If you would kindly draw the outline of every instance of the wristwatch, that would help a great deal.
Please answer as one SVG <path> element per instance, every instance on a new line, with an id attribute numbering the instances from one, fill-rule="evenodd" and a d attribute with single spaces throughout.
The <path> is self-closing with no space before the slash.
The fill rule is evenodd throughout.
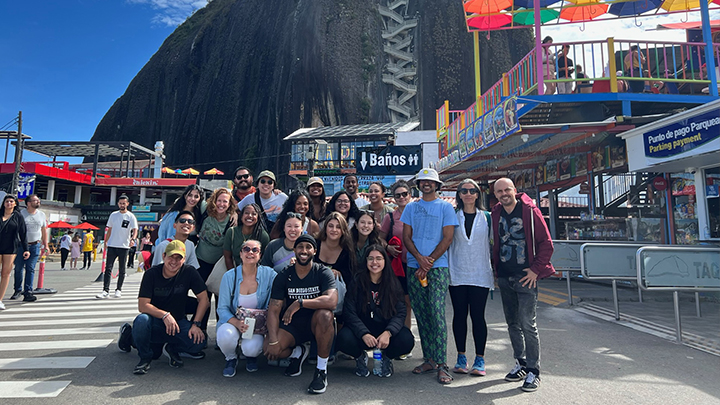
<path id="1" fill-rule="evenodd" d="M 303 308 L 303 298 L 298 298 L 299 308 Z"/>
<path id="2" fill-rule="evenodd" d="M 198 327 L 198 328 L 202 329 L 202 322 L 198 321 L 193 321 L 192 323 L 193 325 Z"/>

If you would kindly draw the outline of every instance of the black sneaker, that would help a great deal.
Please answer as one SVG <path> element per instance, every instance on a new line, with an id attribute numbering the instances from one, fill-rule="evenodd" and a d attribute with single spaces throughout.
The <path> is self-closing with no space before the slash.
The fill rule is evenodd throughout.
<path id="1" fill-rule="evenodd" d="M 202 351 L 196 353 L 182 352 L 179 353 L 179 357 L 184 358 L 188 358 L 197 360 L 201 359 L 205 359 L 206 354 Z"/>
<path id="2" fill-rule="evenodd" d="M 174 368 L 178 368 L 183 367 L 184 364 L 183 361 L 177 352 L 166 343 L 163 348 L 163 353 L 169 360 L 169 365 Z"/>
<path id="3" fill-rule="evenodd" d="M 38 299 L 37 298 L 32 292 L 26 292 L 22 295 L 24 295 L 23 301 L 26 302 L 34 302 Z"/>
<path id="4" fill-rule="evenodd" d="M 124 323 L 121 327 L 119 332 L 118 345 L 119 349 L 124 352 L 130 352 L 132 348 L 132 326 L 128 323 Z"/>
<path id="5" fill-rule="evenodd" d="M 393 362 L 392 364 L 392 359 L 388 357 L 383 354 L 382 359 L 382 365 L 380 377 L 391 377 L 394 371 Z"/>
<path id="6" fill-rule="evenodd" d="M 309 352 L 305 345 L 300 345 L 301 349 L 301 354 L 299 358 L 291 358 L 290 363 L 286 369 L 284 373 L 285 376 L 295 377 L 301 375 L 302 371 L 302 365 L 308 356 Z"/>
<path id="7" fill-rule="evenodd" d="M 512 370 L 505 376 L 505 381 L 514 382 L 521 381 L 527 374 L 527 369 L 523 366 L 516 360 L 516 363 Z"/>
<path id="8" fill-rule="evenodd" d="M 368 364 L 368 358 L 367 353 L 363 351 L 360 356 L 355 359 L 356 363 L 355 374 L 361 377 L 367 377 L 371 374 L 367 366 Z"/>
<path id="9" fill-rule="evenodd" d="M 19 298 L 19 297 L 23 295 L 22 291 L 15 291 L 13 295 L 10 298 L 10 300 L 15 300 Z"/>
<path id="10" fill-rule="evenodd" d="M 150 367 L 151 360 L 147 360 L 141 359 L 140 361 L 135 367 L 132 373 L 138 375 L 142 375 L 146 374 Z"/>
<path id="11" fill-rule="evenodd" d="M 532 372 L 528 372 L 524 383 L 521 388 L 524 392 L 533 392 L 537 390 L 540 382 L 541 381 L 539 375 L 536 375 Z"/>
<path id="12" fill-rule="evenodd" d="M 313 381 L 311 383 L 308 388 L 308 393 L 313 394 L 321 394 L 325 392 L 327 387 L 327 372 L 324 370 L 316 369 L 314 375 Z"/>

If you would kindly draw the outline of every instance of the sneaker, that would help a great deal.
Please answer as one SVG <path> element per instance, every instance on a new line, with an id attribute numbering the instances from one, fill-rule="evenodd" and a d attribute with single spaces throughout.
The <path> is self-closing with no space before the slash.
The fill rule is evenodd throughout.
<path id="1" fill-rule="evenodd" d="M 184 364 L 178 353 L 167 344 L 165 344 L 163 348 L 163 353 L 169 360 L 169 365 L 174 368 L 178 368 L 183 367 Z"/>
<path id="2" fill-rule="evenodd" d="M 316 369 L 314 375 L 313 380 L 308 388 L 308 393 L 313 394 L 321 394 L 325 392 L 327 387 L 327 372 L 324 370 Z"/>
<path id="3" fill-rule="evenodd" d="M 254 372 L 258 371 L 259 367 L 258 366 L 257 357 L 247 357 L 246 364 L 246 371 L 249 372 Z"/>
<path id="4" fill-rule="evenodd" d="M 86 268 L 84 266 L 79 269 L 79 270 L 83 270 Z"/>
<path id="5" fill-rule="evenodd" d="M 4 304 L 0 301 L 0 310 L 5 310 L 6 308 Z"/>
<path id="6" fill-rule="evenodd" d="M 132 373 L 138 375 L 142 375 L 146 374 L 150 367 L 151 360 L 147 360 L 141 359 L 140 361 L 135 367 Z"/>
<path id="7" fill-rule="evenodd" d="M 368 364 L 368 358 L 367 353 L 363 351 L 361 355 L 355 359 L 356 363 L 355 374 L 360 377 L 367 377 L 371 374 L 367 366 Z"/>
<path id="8" fill-rule="evenodd" d="M 398 360 L 404 360 L 402 361 L 412 358 L 412 353 L 408 353 L 403 355 L 402 355 L 398 357 Z"/>
<path id="9" fill-rule="evenodd" d="M 105 291 L 102 292 L 96 295 L 96 298 L 99 299 L 105 299 L 109 297 L 109 292 Z"/>
<path id="10" fill-rule="evenodd" d="M 27 292 L 23 294 L 24 296 L 23 301 L 26 302 L 34 302 L 38 299 L 37 298 L 32 292 Z"/>
<path id="11" fill-rule="evenodd" d="M 227 360 L 226 363 L 225 367 L 223 370 L 223 376 L 229 378 L 233 378 L 236 374 L 236 369 L 238 360 L 237 359 L 233 359 L 231 360 Z"/>
<path id="12" fill-rule="evenodd" d="M 116 288 L 114 295 L 114 298 L 121 298 L 122 296 L 121 290 L 117 290 Z"/>
<path id="13" fill-rule="evenodd" d="M 204 359 L 206 355 L 203 351 L 199 351 L 201 352 L 194 353 L 184 352 L 180 352 L 178 353 L 179 357 L 184 358 L 188 358 L 197 360 Z"/>
<path id="14" fill-rule="evenodd" d="M 393 375 L 394 369 L 392 361 L 393 360 L 388 357 L 386 357 L 383 353 L 382 360 L 382 365 L 380 377 L 390 377 Z"/>
<path id="15" fill-rule="evenodd" d="M 301 349 L 301 354 L 299 358 L 290 358 L 290 363 L 286 369 L 284 373 L 285 376 L 289 376 L 293 377 L 301 375 L 302 371 L 302 365 L 308 356 L 309 351 L 305 345 L 300 345 Z"/>
<path id="16" fill-rule="evenodd" d="M 540 378 L 539 375 L 536 375 L 532 372 L 528 372 L 524 383 L 521 388 L 523 391 L 528 392 L 533 392 L 537 390 L 540 382 Z"/>
<path id="17" fill-rule="evenodd" d="M 119 331 L 118 346 L 121 351 L 126 352 L 130 352 L 132 347 L 132 326 L 128 323 L 124 323 L 121 327 Z"/>
<path id="18" fill-rule="evenodd" d="M 505 376 L 505 381 L 511 382 L 515 382 L 520 381 L 527 375 L 527 371 L 524 366 L 520 365 L 520 364 L 516 359 L 516 363 L 512 370 Z"/>
<path id="19" fill-rule="evenodd" d="M 456 364 L 452 370 L 454 373 L 467 374 L 469 370 L 468 369 L 467 358 L 465 354 L 458 354 Z"/>
<path id="20" fill-rule="evenodd" d="M 486 375 L 484 358 L 480 356 L 476 356 L 474 363 L 470 372 L 471 375 L 476 376 L 484 376 Z"/>
<path id="21" fill-rule="evenodd" d="M 23 295 L 22 292 L 23 291 L 15 291 L 13 295 L 10 298 L 10 300 L 15 300 L 19 298 L 19 297 Z"/>

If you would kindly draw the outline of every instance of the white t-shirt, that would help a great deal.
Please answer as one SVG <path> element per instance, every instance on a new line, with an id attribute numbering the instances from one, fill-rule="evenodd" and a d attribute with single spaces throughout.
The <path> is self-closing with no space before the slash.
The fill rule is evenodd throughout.
<path id="1" fill-rule="evenodd" d="M 46 217 L 44 213 L 40 210 L 36 210 L 35 214 L 30 214 L 25 207 L 21 212 L 24 218 L 27 230 L 27 241 L 29 242 L 42 241 L 42 227 L 46 226 Z"/>
<path id="2" fill-rule="evenodd" d="M 358 196 L 354 201 L 356 205 L 358 208 L 367 205 L 371 204 L 370 203 L 369 201 L 361 196 Z"/>
<path id="3" fill-rule="evenodd" d="M 267 217 L 270 222 L 277 222 L 277 218 L 281 211 L 285 202 L 288 198 L 287 194 L 280 192 L 282 193 L 276 195 L 272 193 L 271 197 L 267 199 L 260 197 L 261 203 Z M 238 205 L 240 212 L 246 206 L 255 202 L 255 192 L 246 196 Z"/>
<path id="4" fill-rule="evenodd" d="M 110 237 L 107 241 L 107 246 L 111 247 L 129 249 L 131 233 L 132 229 L 138 229 L 138 225 L 135 215 L 128 211 L 122 213 L 119 211 L 115 211 L 110 216 L 106 226 L 112 229 Z"/>
<path id="5" fill-rule="evenodd" d="M 196 270 L 200 267 L 195 251 L 195 244 L 189 239 L 185 241 L 186 253 L 185 260 L 185 264 L 195 268 Z M 153 266 L 163 263 L 163 254 L 169 242 L 167 239 L 165 239 L 157 244 L 153 258 L 152 265 Z M 174 235 L 172 238 L 174 241 Z"/>

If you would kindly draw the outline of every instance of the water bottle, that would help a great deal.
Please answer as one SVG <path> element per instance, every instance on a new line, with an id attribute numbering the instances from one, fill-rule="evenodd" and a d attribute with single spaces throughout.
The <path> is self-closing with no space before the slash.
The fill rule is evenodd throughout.
<path id="1" fill-rule="evenodd" d="M 382 374 L 382 353 L 380 349 L 376 348 L 373 351 L 373 374 L 378 376 Z"/>

